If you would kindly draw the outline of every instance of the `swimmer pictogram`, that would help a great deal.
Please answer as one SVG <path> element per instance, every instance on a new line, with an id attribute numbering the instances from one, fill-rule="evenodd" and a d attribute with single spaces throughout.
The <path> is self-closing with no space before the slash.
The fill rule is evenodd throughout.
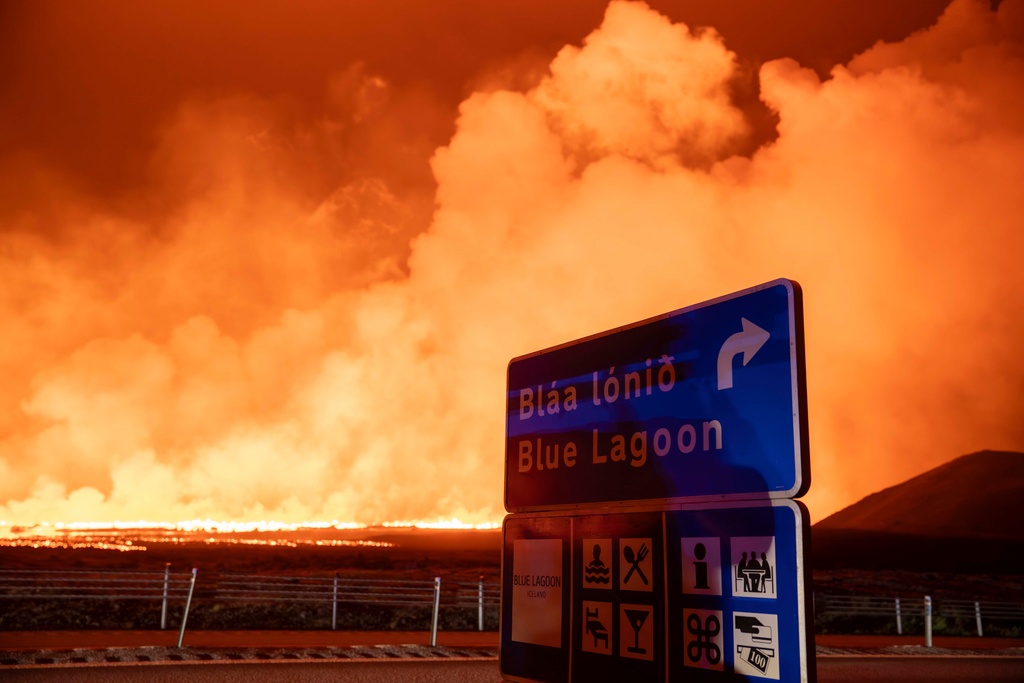
<path id="1" fill-rule="evenodd" d="M 585 562 L 583 580 L 584 587 L 591 588 L 600 588 L 607 589 L 611 588 L 611 539 L 589 539 L 584 541 L 584 554 Z"/>

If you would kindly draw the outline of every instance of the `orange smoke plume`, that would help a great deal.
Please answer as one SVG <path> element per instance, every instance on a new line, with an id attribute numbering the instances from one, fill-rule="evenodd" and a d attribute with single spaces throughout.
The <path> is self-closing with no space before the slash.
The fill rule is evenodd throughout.
<path id="1" fill-rule="evenodd" d="M 644 4 L 615 0 L 583 43 L 565 46 L 527 87 L 482 87 L 462 101 L 450 140 L 430 156 L 435 187 L 395 170 L 430 153 L 423 130 L 445 131 L 444 108 L 414 86 L 403 90 L 358 64 L 331 80 L 319 119 L 257 94 L 192 96 L 163 127 L 142 188 L 120 203 L 101 202 L 35 160 L 7 160 L 4 184 L 49 185 L 45 200 L 6 215 L 0 228 L 0 368 L 0 518 L 11 522 L 223 519 L 245 521 L 451 519 L 476 524 L 501 518 L 505 366 L 509 358 L 781 277 L 799 280 L 805 295 L 814 520 L 963 453 L 987 448 L 1024 450 L 1020 413 L 1024 368 L 1017 349 L 1024 314 L 1024 67 L 1024 1 L 955 0 L 935 25 L 897 42 L 879 43 L 823 77 L 789 58 L 770 61 L 759 70 L 759 97 L 779 122 L 771 140 L 757 138 L 754 108 L 735 100 L 744 67 L 724 34 L 673 22 Z"/>

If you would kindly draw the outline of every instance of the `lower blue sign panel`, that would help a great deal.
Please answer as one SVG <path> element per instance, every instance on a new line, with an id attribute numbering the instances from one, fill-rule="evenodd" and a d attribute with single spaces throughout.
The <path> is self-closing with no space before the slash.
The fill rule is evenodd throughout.
<path id="1" fill-rule="evenodd" d="M 670 680 L 703 681 L 744 680 L 815 681 L 812 616 L 804 591 L 810 571 L 804 555 L 804 540 L 809 534 L 807 517 L 801 505 L 794 501 L 779 501 L 772 505 L 734 506 L 666 512 L 668 628 L 674 643 L 669 655 Z"/>
<path id="2" fill-rule="evenodd" d="M 660 681 L 704 681 L 769 680 L 804 683 L 815 681 L 810 606 L 803 595 L 809 571 L 803 552 L 809 529 L 804 507 L 796 501 L 786 500 L 680 506 L 668 509 L 565 516 L 543 515 L 509 515 L 504 524 L 501 671 L 506 680 L 591 683 L 601 680 Z"/>

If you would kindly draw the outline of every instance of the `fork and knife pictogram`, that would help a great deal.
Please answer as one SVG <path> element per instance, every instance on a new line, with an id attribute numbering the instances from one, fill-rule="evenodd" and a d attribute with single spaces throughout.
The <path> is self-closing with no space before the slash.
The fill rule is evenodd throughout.
<path id="1" fill-rule="evenodd" d="M 649 584 L 648 579 L 640 567 L 640 563 L 644 561 L 649 553 L 649 548 L 643 542 L 635 554 L 632 547 L 627 545 L 623 549 L 623 556 L 631 566 L 623 580 L 623 584 L 627 584 L 635 571 L 645 586 Z"/>

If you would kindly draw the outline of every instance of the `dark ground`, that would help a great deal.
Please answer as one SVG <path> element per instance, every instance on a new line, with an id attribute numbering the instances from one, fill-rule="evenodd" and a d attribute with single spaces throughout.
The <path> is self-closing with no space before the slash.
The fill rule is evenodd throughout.
<path id="1" fill-rule="evenodd" d="M 197 567 L 201 580 L 225 573 L 282 576 L 342 577 L 428 581 L 439 575 L 445 584 L 483 580 L 490 585 L 500 580 L 501 531 L 374 529 L 345 532 L 346 538 L 394 544 L 390 546 L 294 547 L 210 544 L 205 542 L 147 543 L 147 551 L 125 552 L 91 549 L 0 547 L 0 570 L 70 570 L 163 572 L 166 562 L 180 575 Z M 1015 567 L 1001 555 L 1013 549 L 989 545 L 984 552 L 971 545 L 947 546 L 926 539 L 921 546 L 906 538 L 881 542 L 865 536 L 836 538 L 813 532 L 812 581 L 807 590 L 812 594 L 900 597 L 904 604 L 915 605 L 927 594 L 937 601 L 958 600 L 1024 604 L 1024 572 L 1004 571 Z M 4 600 L 0 595 L 0 631 L 114 628 L 154 628 L 160 621 L 159 601 L 66 600 L 62 601 Z M 320 604 L 236 603 L 197 599 L 189 615 L 189 628 L 249 628 L 274 629 L 331 628 L 331 608 Z M 403 607 L 369 608 L 351 604 L 339 612 L 339 629 L 421 629 L 429 624 L 429 609 Z M 475 610 L 442 610 L 442 629 L 476 628 Z M 497 628 L 497 608 L 487 610 L 486 628 Z M 169 614 L 169 627 L 176 628 L 180 607 Z"/>

